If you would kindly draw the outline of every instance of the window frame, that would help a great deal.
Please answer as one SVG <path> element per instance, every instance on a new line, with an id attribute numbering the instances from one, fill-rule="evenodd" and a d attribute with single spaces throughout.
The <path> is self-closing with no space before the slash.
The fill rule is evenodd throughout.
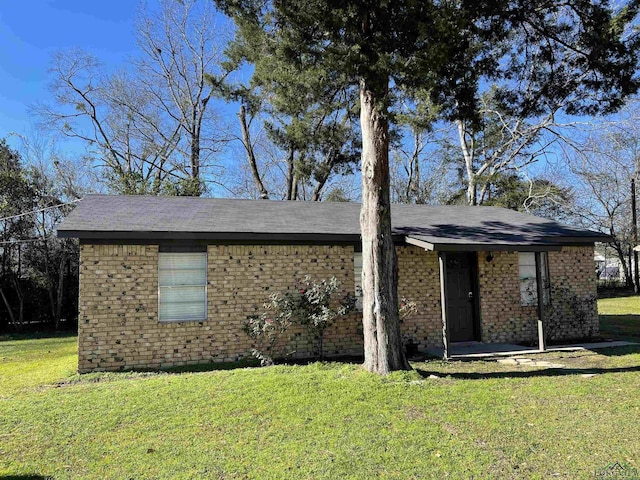
<path id="1" fill-rule="evenodd" d="M 157 291 L 158 297 L 158 323 L 174 323 L 197 322 L 205 322 L 208 318 L 208 256 L 206 251 L 187 249 L 167 250 L 158 252 L 157 272 L 158 272 L 158 287 Z M 171 255 L 175 256 L 188 255 L 197 255 L 203 257 L 204 273 L 204 284 L 161 285 L 161 263 L 160 258 L 164 255 Z M 182 289 L 193 288 L 202 288 L 203 292 L 203 298 L 204 308 L 203 315 L 196 318 L 172 317 L 174 318 L 162 318 L 163 289 L 170 288 Z"/>
<path id="2" fill-rule="evenodd" d="M 536 260 L 536 252 L 520 251 L 518 257 L 518 272 L 520 299 L 520 305 L 524 307 L 538 306 L 538 268 Z M 550 305 L 550 286 L 548 262 L 548 255 L 546 251 L 540 252 L 540 266 L 543 297 L 543 305 Z M 523 266 L 533 268 L 534 276 L 523 276 Z M 523 265 L 523 258 L 529 257 L 529 262 Z M 528 288 L 522 289 L 525 282 L 530 284 Z"/>
<path id="3" fill-rule="evenodd" d="M 354 287 L 355 307 L 356 311 L 361 312 L 363 311 L 363 301 L 362 278 L 362 251 L 354 251 Z M 358 262 L 359 264 L 359 270 L 358 267 Z M 359 257 L 359 261 L 357 260 Z"/>

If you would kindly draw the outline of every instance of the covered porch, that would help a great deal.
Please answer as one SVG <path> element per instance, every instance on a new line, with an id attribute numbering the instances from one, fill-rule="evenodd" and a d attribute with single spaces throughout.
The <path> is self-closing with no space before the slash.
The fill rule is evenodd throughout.
<path id="1" fill-rule="evenodd" d="M 542 352 L 546 350 L 545 315 L 550 300 L 548 258 L 547 252 L 561 249 L 557 247 L 544 247 L 531 251 L 513 248 L 508 249 L 503 246 L 501 251 L 460 249 L 455 251 L 441 250 L 437 252 L 439 269 L 442 328 L 441 358 L 448 359 L 457 355 L 494 354 L 505 352 Z M 507 268 L 492 265 L 498 255 Z M 522 342 L 534 345 L 536 347 L 522 346 Z"/>
<path id="2" fill-rule="evenodd" d="M 432 229 L 407 229 L 402 232 L 406 243 L 437 256 L 437 277 L 439 281 L 439 302 L 441 319 L 437 343 L 434 334 L 428 352 L 446 359 L 461 357 L 543 352 L 547 350 L 547 312 L 551 299 L 550 262 L 564 265 L 551 268 L 557 277 L 568 278 L 563 269 L 583 269 L 588 284 L 591 269 L 584 262 L 580 265 L 569 265 L 576 260 L 570 251 L 576 246 L 587 246 L 602 238 L 587 234 L 577 239 L 555 223 L 522 222 L 523 216 L 517 216 L 507 222 L 486 222 L 476 218 L 449 224 L 434 225 Z"/>

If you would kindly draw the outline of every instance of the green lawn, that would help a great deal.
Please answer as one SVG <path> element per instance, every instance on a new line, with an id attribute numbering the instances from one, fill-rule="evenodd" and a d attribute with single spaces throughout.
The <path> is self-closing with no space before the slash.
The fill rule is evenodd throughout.
<path id="1" fill-rule="evenodd" d="M 640 438 L 637 421 L 640 416 L 640 348 L 630 347 L 578 353 L 556 353 L 537 356 L 566 366 L 558 369 L 501 364 L 486 361 L 414 363 L 415 371 L 382 378 L 364 372 L 357 365 L 334 363 L 180 373 L 145 373 L 75 374 L 75 337 L 0 341 L 0 479 L 53 478 L 139 479 L 172 478 L 253 479 L 299 479 L 452 478 L 593 479 L 594 471 L 616 460 L 640 469 Z"/>
<path id="2" fill-rule="evenodd" d="M 597 302 L 600 315 L 600 328 L 602 337 L 640 342 L 640 296 L 633 296 L 629 297 L 625 297 L 601 299 Z"/>

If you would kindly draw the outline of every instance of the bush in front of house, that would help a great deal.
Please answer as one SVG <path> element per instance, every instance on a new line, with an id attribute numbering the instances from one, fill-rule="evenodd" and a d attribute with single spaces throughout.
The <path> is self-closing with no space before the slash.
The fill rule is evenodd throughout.
<path id="1" fill-rule="evenodd" d="M 277 311 L 273 307 L 279 304 L 282 300 L 279 294 L 275 293 L 270 296 L 269 301 L 265 302 L 264 307 L 266 311 L 259 315 L 250 316 L 243 327 L 244 332 L 254 341 L 255 346 L 252 350 L 252 355 L 260 360 L 261 366 L 268 366 L 273 364 L 273 358 L 281 352 L 281 346 L 282 340 L 287 330 L 291 324 L 291 316 L 282 311 Z"/>
<path id="2" fill-rule="evenodd" d="M 292 325 L 298 325 L 306 329 L 311 338 L 317 342 L 317 346 L 319 358 L 323 359 L 324 332 L 338 319 L 347 315 L 355 309 L 356 299 L 351 293 L 338 298 L 341 283 L 336 277 L 332 277 L 328 280 L 313 281 L 308 274 L 294 289 L 272 294 L 264 305 L 264 311 L 259 315 L 250 317 L 244 327 L 244 331 L 256 342 L 256 347 L 252 350 L 252 354 L 261 361 L 262 366 L 273 364 L 274 356 L 282 353 L 281 344 L 287 329 Z"/>

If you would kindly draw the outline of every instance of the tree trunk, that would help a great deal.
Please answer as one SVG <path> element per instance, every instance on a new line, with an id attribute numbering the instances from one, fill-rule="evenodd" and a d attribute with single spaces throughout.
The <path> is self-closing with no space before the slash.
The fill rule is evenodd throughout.
<path id="1" fill-rule="evenodd" d="M 56 303 L 55 318 L 55 329 L 57 332 L 60 328 L 60 323 L 62 311 L 62 307 L 64 295 L 64 271 L 67 260 L 67 255 L 66 248 L 63 247 L 59 266 L 57 288 Z"/>
<path id="2" fill-rule="evenodd" d="M 320 201 L 322 191 L 326 184 L 332 172 L 335 161 L 336 156 L 331 152 L 326 160 L 323 173 L 322 174 L 319 179 L 318 177 L 317 184 L 311 197 L 311 201 Z"/>
<path id="3" fill-rule="evenodd" d="M 629 269 L 627 263 L 626 255 L 622 246 L 622 245 L 615 241 L 612 245 L 618 259 L 623 270 L 623 274 L 626 286 L 630 286 L 630 274 Z"/>
<path id="4" fill-rule="evenodd" d="M 294 159 L 294 155 L 295 151 L 292 145 L 291 147 L 290 145 L 287 160 L 287 187 L 286 200 L 295 200 L 294 183 L 295 185 Z"/>
<path id="5" fill-rule="evenodd" d="M 199 134 L 194 134 L 191 140 L 191 150 L 190 154 L 191 174 L 193 185 L 189 192 L 190 195 L 200 196 L 202 194 L 202 190 L 200 184 L 200 139 Z"/>
<path id="6" fill-rule="evenodd" d="M 466 193 L 468 205 L 473 206 L 477 205 L 477 187 L 475 175 L 470 177 L 467 189 L 467 193 Z"/>
<path id="7" fill-rule="evenodd" d="M 255 185 L 258 190 L 261 199 L 269 199 L 269 194 L 262 181 L 257 165 L 255 154 L 251 140 L 246 117 L 246 109 L 244 105 L 241 105 L 238 117 L 240 121 L 242 134 L 242 139 L 247 155 Z"/>
<path id="8" fill-rule="evenodd" d="M 56 323 L 55 318 L 56 311 L 55 300 L 54 283 L 52 279 L 52 275 L 49 267 L 51 264 L 51 259 L 49 254 L 48 243 L 45 237 L 43 242 L 45 261 L 45 269 L 47 288 L 48 295 L 49 299 L 50 321 L 53 326 Z M 43 213 L 43 227 L 44 225 L 44 211 Z"/>
<path id="9" fill-rule="evenodd" d="M 419 155 L 422 149 L 422 143 L 419 131 L 414 128 L 413 132 L 414 138 L 414 149 L 411 156 L 409 166 L 409 176 L 406 188 L 405 199 L 407 203 L 412 203 L 421 204 L 425 203 L 424 199 L 420 191 L 420 180 Z"/>
<path id="10" fill-rule="evenodd" d="M 291 200 L 298 200 L 299 198 L 299 194 L 298 179 L 297 174 L 293 174 L 292 185 L 292 196 Z"/>
<path id="11" fill-rule="evenodd" d="M 413 199 L 413 203 L 425 203 L 421 198 L 420 191 L 420 180 L 419 161 L 418 152 L 416 151 L 413 156 L 412 161 L 412 181 L 410 186 Z"/>
<path id="12" fill-rule="evenodd" d="M 0 295 L 2 298 L 8 313 L 10 319 L 10 323 L 15 327 L 16 323 L 15 315 L 14 314 L 10 304 L 6 296 L 2 287 L 0 285 Z"/>
<path id="13" fill-rule="evenodd" d="M 388 121 L 381 103 L 386 100 L 387 88 L 386 82 L 375 90 L 362 79 L 360 84 L 362 147 L 362 205 L 360 219 L 362 242 L 363 266 L 362 270 L 364 347 L 365 357 L 364 366 L 368 371 L 384 374 L 397 370 L 407 370 L 411 369 L 404 355 L 401 337 L 397 299 L 397 258 L 391 234 Z"/>
<path id="14" fill-rule="evenodd" d="M 17 321 L 20 327 L 22 327 L 24 320 L 24 305 L 25 301 L 21 286 L 20 281 L 16 276 L 12 274 L 12 282 L 14 286 L 18 300 L 18 316 Z"/>
<path id="15" fill-rule="evenodd" d="M 628 288 L 633 288 L 633 277 L 632 272 L 633 268 L 632 249 L 631 245 L 628 248 L 628 268 L 625 273 L 627 279 L 626 284 Z"/>
<path id="16" fill-rule="evenodd" d="M 468 144 L 467 139 L 468 132 L 464 123 L 462 120 L 456 120 L 458 130 L 459 138 L 464 160 L 468 184 L 466 194 L 467 204 L 471 206 L 477 205 L 477 176 L 474 170 L 475 145 L 474 144 L 472 136 Z"/>

